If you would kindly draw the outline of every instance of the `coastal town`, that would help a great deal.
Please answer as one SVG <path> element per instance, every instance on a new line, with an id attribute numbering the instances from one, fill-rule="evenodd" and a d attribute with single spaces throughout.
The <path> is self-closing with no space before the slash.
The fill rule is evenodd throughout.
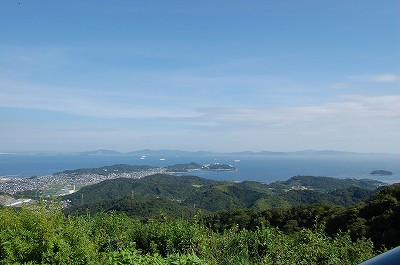
<path id="1" fill-rule="evenodd" d="M 73 187 L 81 187 L 98 183 L 105 180 L 120 178 L 131 178 L 138 179 L 150 175 L 162 173 L 166 173 L 166 169 L 162 168 L 150 168 L 152 169 L 128 172 L 109 172 L 108 174 L 88 173 L 84 174 L 64 173 L 63 172 L 45 176 L 26 178 L 0 178 L 0 192 L 6 193 L 12 195 L 19 192 L 30 191 L 44 191 L 49 190 L 55 186 L 59 187 L 59 193 L 53 195 L 63 195 L 71 193 L 75 190 Z"/>
<path id="2" fill-rule="evenodd" d="M 120 164 L 110 166 L 106 166 L 98 168 L 87 168 L 72 170 L 67 170 L 55 173 L 50 175 L 26 178 L 0 178 L 0 193 L 5 193 L 9 195 L 16 195 L 26 196 L 28 191 L 31 198 L 32 197 L 46 196 L 48 197 L 55 196 L 60 196 L 72 193 L 84 186 L 95 184 L 107 180 L 119 178 L 124 178 L 139 179 L 149 175 L 160 174 L 168 174 L 181 173 L 201 170 L 204 171 L 234 171 L 237 169 L 231 165 L 227 165 L 219 163 L 201 165 L 193 162 L 186 164 L 180 164 L 164 167 L 140 166 Z"/>

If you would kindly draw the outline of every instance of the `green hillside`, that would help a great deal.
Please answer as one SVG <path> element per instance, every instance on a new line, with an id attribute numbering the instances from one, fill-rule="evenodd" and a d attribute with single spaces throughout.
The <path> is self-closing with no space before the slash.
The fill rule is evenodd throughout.
<path id="1" fill-rule="evenodd" d="M 71 170 L 67 170 L 53 174 L 56 175 L 65 174 L 72 175 L 93 174 L 104 175 L 108 175 L 114 173 L 127 173 L 134 172 L 143 171 L 151 169 L 156 168 L 156 167 L 146 165 L 140 166 L 136 165 L 116 164 L 116 165 L 100 167 L 101 168 L 86 168 Z"/>
<path id="2" fill-rule="evenodd" d="M 346 206 L 354 204 L 371 197 L 374 193 L 373 188 L 383 183 L 373 181 L 368 183 L 364 180 L 344 180 L 321 177 L 303 177 L 307 182 L 307 188 L 299 190 L 296 186 L 289 187 L 294 183 L 299 183 L 299 178 L 295 177 L 287 182 L 280 182 L 269 184 L 247 181 L 238 183 L 223 181 L 217 181 L 191 176 L 180 176 L 157 174 L 138 179 L 119 179 L 109 180 L 93 185 L 85 187 L 73 194 L 66 196 L 62 199 L 71 201 L 72 207 L 69 211 L 79 207 L 79 211 L 86 207 L 93 213 L 101 209 L 102 201 L 109 201 L 103 210 L 108 210 L 111 205 L 119 204 L 118 200 L 130 196 L 152 196 L 167 199 L 179 206 L 200 209 L 211 212 L 243 208 L 252 208 L 263 210 L 275 207 L 288 207 L 293 205 L 310 204 L 328 204 Z M 135 204 L 128 204 L 132 207 L 136 207 Z M 123 211 L 129 211 L 126 207 Z M 175 216 L 175 212 L 170 215 Z M 343 189 L 335 189 L 337 187 Z"/>
<path id="3" fill-rule="evenodd" d="M 118 199 L 132 195 L 140 195 L 142 196 L 151 195 L 173 199 L 183 200 L 192 195 L 199 190 L 205 190 L 212 186 L 219 185 L 218 181 L 209 180 L 193 176 L 178 176 L 157 174 L 138 179 L 128 179 L 122 178 L 110 180 L 107 180 L 97 184 L 84 187 L 76 193 L 70 195 L 64 196 L 64 199 L 71 200 L 72 205 L 78 205 L 83 203 L 92 203 L 107 199 Z"/>
<path id="4" fill-rule="evenodd" d="M 303 228 L 311 228 L 319 222 L 326 223 L 326 232 L 331 235 L 343 231 L 349 231 L 349 233 L 354 240 L 362 238 L 371 238 L 376 248 L 380 249 L 383 247 L 391 248 L 400 245 L 400 184 L 396 184 L 381 189 L 371 199 L 346 207 L 329 204 L 322 205 L 318 204 L 303 204 L 295 206 L 279 205 L 275 208 L 260 210 L 258 208 L 223 211 L 207 215 L 204 220 L 207 226 L 212 228 L 217 231 L 221 231 L 234 228 L 253 230 L 261 226 L 267 226 L 278 227 L 284 231 L 288 232 L 301 230 Z M 356 195 L 359 190 L 352 188 Z"/>
<path id="5" fill-rule="evenodd" d="M 191 170 L 200 170 L 202 167 L 202 165 L 192 162 L 190 163 L 182 164 L 178 164 L 170 166 L 165 167 L 166 171 L 169 172 L 187 172 Z"/>
<path id="6" fill-rule="evenodd" d="M 75 213 L 86 214 L 88 210 L 92 215 L 101 212 L 107 213 L 114 212 L 120 212 L 132 217 L 145 220 L 150 219 L 158 219 L 164 216 L 171 218 L 181 218 L 188 219 L 194 216 L 199 211 L 192 207 L 187 207 L 182 205 L 178 202 L 167 198 L 162 198 L 148 195 L 146 196 L 139 196 L 130 196 L 119 199 L 108 200 L 104 200 L 71 208 L 67 208 L 64 212 L 67 214 Z"/>
<path id="7" fill-rule="evenodd" d="M 278 181 L 270 185 L 272 187 L 278 189 L 282 189 L 283 187 L 290 188 L 303 188 L 313 189 L 321 191 L 329 191 L 341 189 L 346 189 L 352 187 L 358 187 L 364 189 L 374 189 L 379 187 L 383 185 L 383 183 L 379 181 L 367 179 L 355 179 L 349 178 L 345 179 L 341 179 L 329 177 L 303 176 L 295 176 L 290 179 L 286 181 Z"/>

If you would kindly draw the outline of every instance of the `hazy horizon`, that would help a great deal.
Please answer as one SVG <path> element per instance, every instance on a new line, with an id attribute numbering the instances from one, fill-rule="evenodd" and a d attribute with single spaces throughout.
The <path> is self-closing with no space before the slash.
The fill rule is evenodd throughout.
<path id="1" fill-rule="evenodd" d="M 3 0 L 0 6 L 0 149 L 9 152 L 32 150 L 55 152 L 72 152 L 102 149 L 110 149 L 125 152 L 144 149 L 208 150 L 222 152 L 258 151 L 339 150 L 364 153 L 399 153 L 400 147 L 400 2 L 395 0 L 335 1 L 263 1 L 227 0 L 207 1 L 150 0 L 143 2 L 121 1 L 23 1 Z"/>
<path id="2" fill-rule="evenodd" d="M 337 153 L 339 156 L 341 153 L 345 154 L 376 155 L 400 155 L 400 153 L 390 153 L 368 152 L 357 152 L 345 150 L 319 150 L 313 149 L 291 150 L 238 150 L 232 151 L 210 150 L 192 150 L 170 149 L 151 149 L 147 148 L 141 149 L 124 150 L 110 149 L 99 149 L 89 150 L 56 150 L 17 150 L 13 151 L 7 150 L 0 150 L 0 155 L 15 154 L 25 154 L 29 153 L 36 154 L 72 154 L 91 153 L 105 151 L 118 152 L 114 155 L 126 155 L 130 153 L 145 151 L 158 152 L 162 152 L 164 151 L 174 153 L 172 152 L 193 153 L 199 153 L 222 154 L 232 154 L 249 152 L 255 154 L 264 152 L 279 153 L 294 153 L 305 154 L 308 152 L 311 154 L 315 153 L 316 154 L 326 152 L 328 155 L 330 151 L 333 154 Z M 102 155 L 108 155 L 106 154 L 99 154 Z"/>

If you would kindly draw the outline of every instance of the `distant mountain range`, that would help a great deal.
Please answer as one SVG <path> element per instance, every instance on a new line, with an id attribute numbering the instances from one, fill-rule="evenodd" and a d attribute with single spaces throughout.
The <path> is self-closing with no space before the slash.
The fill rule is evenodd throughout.
<path id="1" fill-rule="evenodd" d="M 392 155 L 394 154 L 376 153 L 365 153 L 351 152 L 332 150 L 317 150 L 309 149 L 305 150 L 288 152 L 268 151 L 261 151 L 257 152 L 253 151 L 227 152 L 194 151 L 186 151 L 178 150 L 162 149 L 156 150 L 150 149 L 146 149 L 138 150 L 127 152 L 121 152 L 114 150 L 101 149 L 97 150 L 80 152 L 6 152 L 0 153 L 0 155 L 80 155 L 101 156 L 124 155 L 130 155 L 134 156 L 139 155 L 150 155 L 173 156 L 191 156 L 214 155 L 235 155 L 240 156 L 263 155 Z"/>
<path id="2" fill-rule="evenodd" d="M 282 152 L 266 151 L 254 152 L 252 151 L 234 152 L 228 154 L 239 155 L 348 155 L 357 154 L 361 154 L 363 153 L 350 152 L 331 150 L 315 150 L 310 149 L 306 150 L 290 152 Z"/>
<path id="3" fill-rule="evenodd" d="M 147 149 L 139 150 L 123 153 L 113 150 L 100 149 L 100 150 L 81 152 L 75 154 L 82 155 L 153 155 L 176 156 L 194 155 L 196 156 L 217 154 L 245 156 L 246 155 L 344 155 L 367 154 L 372 154 L 370 153 L 364 153 L 350 152 L 331 150 L 315 150 L 311 149 L 299 151 L 287 152 L 265 151 L 254 152 L 254 151 L 228 152 L 221 152 L 199 151 L 189 151 L 175 150 L 163 149 L 157 150 Z"/>
<path id="4" fill-rule="evenodd" d="M 76 154 L 83 155 L 120 155 L 124 153 L 122 153 L 114 150 L 110 150 L 100 149 L 99 150 L 91 151 L 87 151 L 78 153 Z"/>
<path id="5" fill-rule="evenodd" d="M 146 149 L 142 150 L 132 151 L 125 154 L 130 155 L 202 155 L 213 154 L 212 152 L 204 151 L 189 151 L 175 150 L 163 149 L 157 150 Z"/>

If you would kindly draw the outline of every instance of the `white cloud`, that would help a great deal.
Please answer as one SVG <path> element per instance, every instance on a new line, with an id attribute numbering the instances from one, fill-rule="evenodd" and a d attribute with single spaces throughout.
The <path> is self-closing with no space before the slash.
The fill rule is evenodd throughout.
<path id="1" fill-rule="evenodd" d="M 400 145 L 398 134 L 400 130 L 400 94 L 380 96 L 346 95 L 333 99 L 328 103 L 272 106 L 267 103 L 262 107 L 250 107 L 238 101 L 231 100 L 221 103 L 227 96 L 199 95 L 202 100 L 199 104 L 190 92 L 175 93 L 172 97 L 164 98 L 161 92 L 157 96 L 164 101 L 152 101 L 151 95 L 156 91 L 123 93 L 117 90 L 103 91 L 27 85 L 23 83 L 7 82 L 3 80 L 0 84 L 0 107 L 40 110 L 72 114 L 77 116 L 74 120 L 86 125 L 87 121 L 78 117 L 95 117 L 101 126 L 97 128 L 93 121 L 89 121 L 86 128 L 82 131 L 79 125 L 58 124 L 57 131 L 47 129 L 54 127 L 54 122 L 47 124 L 44 118 L 40 124 L 30 123 L 25 125 L 27 129 L 10 129 L 10 123 L 4 124 L 0 134 L 4 144 L 25 146 L 32 138 L 31 134 L 36 135 L 32 145 L 36 143 L 38 147 L 48 142 L 50 138 L 61 139 L 65 138 L 67 142 L 58 143 L 54 140 L 55 146 L 68 146 L 72 143 L 85 142 L 92 134 L 97 140 L 91 140 L 93 145 L 107 143 L 112 146 L 118 138 L 122 147 L 124 143 L 132 142 L 132 150 L 136 144 L 144 143 L 139 137 L 146 137 L 146 144 L 159 143 L 159 148 L 171 148 L 175 143 L 177 148 L 193 144 L 192 149 L 226 150 L 228 145 L 231 151 L 242 149 L 265 150 L 302 149 L 336 149 L 362 151 L 398 152 Z M 109 118 L 138 119 L 134 122 L 116 121 L 111 125 Z M 246 103 L 248 95 L 238 93 Z M 199 106 L 215 106 L 212 108 L 199 108 Z M 211 104 L 203 104 L 209 99 Z M 28 130 L 37 126 L 38 130 Z M 124 124 L 133 124 L 126 128 Z M 178 139 L 187 139 L 186 143 Z M 155 131 L 160 133 L 154 136 Z M 18 125 L 18 119 L 14 122 Z"/>
<path id="2" fill-rule="evenodd" d="M 342 96 L 342 101 L 323 104 L 296 106 L 252 108 L 213 108 L 193 109 L 185 107 L 172 111 L 163 108 L 155 109 L 143 109 L 133 106 L 122 107 L 111 104 L 105 107 L 102 102 L 73 100 L 60 97 L 56 102 L 54 97 L 20 98 L 2 94 L 0 98 L 0 106 L 12 105 L 16 107 L 48 110 L 69 113 L 76 111 L 77 115 L 92 115 L 111 118 L 120 117 L 146 120 L 145 124 L 140 122 L 117 124 L 119 123 L 99 122 L 99 127 L 93 122 L 80 121 L 77 126 L 71 123 L 43 124 L 29 123 L 21 125 L 17 120 L 11 124 L 4 124 L 1 131 L 4 146 L 21 146 L 25 148 L 37 149 L 50 141 L 52 148 L 58 149 L 73 148 L 89 148 L 108 146 L 112 148 L 134 149 L 139 147 L 170 148 L 197 150 L 202 149 L 219 151 L 223 150 L 230 151 L 250 149 L 255 150 L 297 150 L 311 148 L 349 150 L 365 152 L 389 152 L 398 153 L 400 146 L 398 139 L 400 128 L 400 94 L 386 96 L 370 97 L 355 95 Z M 157 119 L 168 119 L 163 125 Z M 88 145 L 83 147 L 77 143 L 84 143 Z M 20 130 L 17 126 L 25 126 Z"/>
<path id="3" fill-rule="evenodd" d="M 223 130 L 240 133 L 244 132 L 263 133 L 269 133 L 273 132 L 282 133 L 291 133 L 295 132 L 307 134 L 330 135 L 346 135 L 350 138 L 357 134 L 365 134 L 378 136 L 387 133 L 397 134 L 400 130 L 400 95 L 396 95 L 372 97 L 350 95 L 345 97 L 345 102 L 334 102 L 320 105 L 302 106 L 294 106 L 270 108 L 231 108 L 201 109 L 203 116 L 197 120 L 202 121 L 207 121 L 209 125 L 213 124 L 215 130 Z"/>
<path id="4" fill-rule="evenodd" d="M 399 153 L 400 147 L 398 136 L 400 129 L 400 94 L 395 95 L 371 97 L 352 95 L 346 96 L 344 102 L 334 102 L 325 104 L 305 106 L 294 106 L 270 108 L 224 108 L 202 109 L 203 115 L 197 122 L 208 122 L 206 126 L 198 124 L 197 130 L 204 130 L 204 134 L 213 133 L 213 135 L 222 135 L 218 138 L 222 141 L 226 139 L 234 139 L 241 144 L 245 143 L 257 150 L 268 149 L 277 150 L 288 149 L 292 150 L 312 148 L 322 149 L 350 150 L 364 152 L 386 152 Z"/>
<path id="5" fill-rule="evenodd" d="M 141 104 L 143 98 L 130 95 L 124 98 L 125 102 L 113 100 L 113 94 L 105 92 L 80 90 L 71 88 L 63 88 L 38 86 L 10 83 L 0 83 L 0 107 L 4 107 L 50 111 L 64 113 L 85 117 L 106 118 L 129 118 L 133 119 L 152 118 L 170 118 L 185 117 L 197 114 L 193 111 L 182 112 L 179 107 L 167 106 L 156 106 L 150 103 L 146 105 Z"/>
<path id="6" fill-rule="evenodd" d="M 388 73 L 384 73 L 382 74 L 371 75 L 353 76 L 349 77 L 349 79 L 350 79 L 363 82 L 369 82 L 386 83 L 390 83 L 400 81 L 400 75 Z"/>
<path id="7" fill-rule="evenodd" d="M 392 82 L 399 81 L 400 79 L 400 75 L 388 74 L 380 74 L 382 75 L 377 75 L 373 76 L 373 80 L 377 82 Z"/>

